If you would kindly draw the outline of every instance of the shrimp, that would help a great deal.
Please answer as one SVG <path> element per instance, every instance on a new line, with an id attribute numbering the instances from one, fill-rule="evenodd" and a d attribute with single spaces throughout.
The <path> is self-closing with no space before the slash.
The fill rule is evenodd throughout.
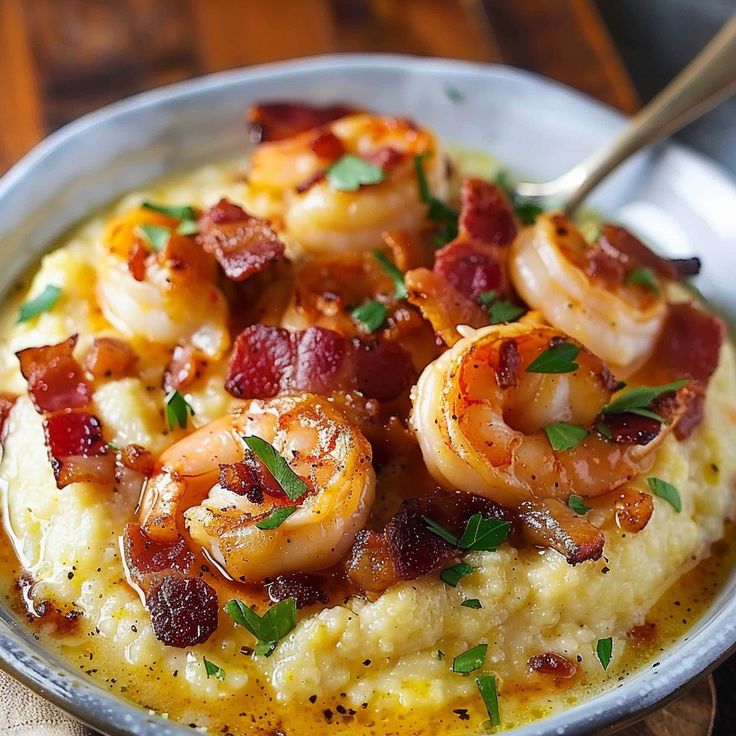
<path id="1" fill-rule="evenodd" d="M 193 541 L 231 578 L 243 581 L 255 581 L 289 572 L 321 570 L 337 562 L 350 547 L 357 532 L 363 528 L 374 499 L 375 482 L 370 445 L 358 429 L 354 427 L 325 399 L 306 394 L 269 400 L 253 400 L 227 415 L 211 422 L 168 448 L 158 459 L 157 468 L 142 492 L 139 516 L 144 531 L 157 541 L 172 542 L 183 526 Z M 270 443 L 287 460 L 291 470 L 306 483 L 309 490 L 293 503 L 247 447 L 243 438 L 254 435 Z M 292 505 L 298 508 L 275 529 L 265 530 L 257 527 L 273 510 Z M 241 484 L 227 481 L 229 469 L 240 479 L 250 478 Z"/>
<path id="2" fill-rule="evenodd" d="M 215 358 L 222 356 L 229 345 L 228 308 L 224 295 L 216 285 L 216 262 L 190 237 L 175 233 L 179 221 L 164 214 L 140 208 L 122 215 L 110 223 L 104 236 L 100 255 L 97 261 L 97 288 L 99 301 L 106 319 L 119 331 L 129 337 L 138 337 L 169 347 L 182 343 L 188 343 L 206 355 Z M 152 226 L 171 229 L 167 242 L 159 252 L 154 252 L 141 235 L 141 226 Z"/>
<path id="3" fill-rule="evenodd" d="M 657 292 L 626 281 L 623 277 L 611 280 L 596 272 L 595 264 L 589 257 L 593 251 L 572 222 L 561 213 L 541 215 L 534 226 L 523 231 L 514 242 L 509 263 L 511 279 L 516 290 L 530 306 L 541 311 L 547 321 L 576 339 L 604 360 L 619 377 L 627 378 L 652 355 L 667 314 L 667 304 Z"/>
<path id="4" fill-rule="evenodd" d="M 573 492 L 582 496 L 597 496 L 623 485 L 652 465 L 654 450 L 673 427 L 666 424 L 647 445 L 621 444 L 609 441 L 595 429 L 597 417 L 610 398 L 616 384 L 603 362 L 580 344 L 552 327 L 521 323 L 479 329 L 463 328 L 464 337 L 423 371 L 415 390 L 411 420 L 428 469 L 438 482 L 460 490 L 483 495 L 508 508 L 518 508 L 522 503 L 541 499 L 566 501 Z M 531 362 L 552 346 L 563 342 L 579 347 L 574 370 L 564 373 L 539 373 L 526 371 Z M 555 422 L 574 423 L 588 432 L 578 445 L 566 451 L 553 451 L 543 428 Z"/>
<path id="5" fill-rule="evenodd" d="M 260 212 L 265 216 L 283 218 L 285 232 L 306 250 L 317 253 L 332 253 L 381 247 L 383 233 L 388 230 L 417 231 L 426 219 L 426 204 L 421 201 L 413 160 L 417 156 L 426 156 L 425 171 L 428 185 L 434 195 L 444 198 L 447 188 L 446 166 L 435 137 L 430 131 L 419 128 L 405 119 L 362 114 L 348 116 L 285 140 L 261 144 L 254 151 L 248 176 L 249 195 L 256 210 L 258 201 L 270 203 Z M 323 176 L 330 164 L 345 154 L 352 154 L 384 169 L 385 179 L 379 183 L 361 187 L 355 191 L 337 191 Z"/>

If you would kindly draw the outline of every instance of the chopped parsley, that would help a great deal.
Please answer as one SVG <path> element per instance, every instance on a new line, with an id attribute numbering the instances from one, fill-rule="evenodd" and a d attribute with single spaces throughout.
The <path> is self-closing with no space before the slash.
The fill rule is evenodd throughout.
<path id="1" fill-rule="evenodd" d="M 613 643 L 612 638 L 610 637 L 604 639 L 597 640 L 596 653 L 598 658 L 604 670 L 607 670 L 612 657 Z"/>
<path id="2" fill-rule="evenodd" d="M 326 177 L 330 186 L 336 190 L 350 192 L 356 191 L 363 185 L 369 185 L 381 183 L 385 178 L 385 173 L 382 168 L 374 165 L 355 155 L 346 154 L 333 163 L 327 170 Z"/>
<path id="3" fill-rule="evenodd" d="M 596 428 L 600 435 L 604 437 L 606 440 L 610 441 L 613 439 L 613 435 L 611 429 L 606 423 L 602 421 L 597 421 Z"/>
<path id="4" fill-rule="evenodd" d="M 407 291 L 404 280 L 404 275 L 400 270 L 383 251 L 378 250 L 374 250 L 373 255 L 386 275 L 390 277 L 394 283 L 394 295 L 397 300 L 405 299 L 407 296 Z"/>
<path id="5" fill-rule="evenodd" d="M 195 220 L 187 219 L 183 219 L 178 226 L 176 230 L 177 234 L 186 236 L 198 234 L 199 230 L 198 224 Z"/>
<path id="6" fill-rule="evenodd" d="M 142 204 L 143 208 L 163 214 L 178 220 L 196 220 L 196 212 L 191 206 L 185 205 L 181 206 L 171 205 L 163 205 L 152 202 L 146 199 Z"/>
<path id="7" fill-rule="evenodd" d="M 491 727 L 496 727 L 501 725 L 500 713 L 498 701 L 496 679 L 494 675 L 483 673 L 475 677 L 475 682 L 485 705 L 490 721 Z"/>
<path id="8" fill-rule="evenodd" d="M 159 252 L 165 248 L 169 240 L 171 233 L 170 228 L 164 226 L 148 224 L 142 224 L 137 227 L 138 234 L 154 251 Z"/>
<path id="9" fill-rule="evenodd" d="M 470 517 L 462 534 L 459 539 L 437 522 L 426 516 L 421 516 L 430 532 L 435 534 L 454 546 L 467 551 L 495 551 L 509 536 L 511 529 L 511 523 L 494 518 L 484 519 L 481 513 L 477 512 Z"/>
<path id="10" fill-rule="evenodd" d="M 246 444 L 253 453 L 260 459 L 291 501 L 295 501 L 302 496 L 309 490 L 307 484 L 291 469 L 286 460 L 270 443 L 255 435 L 242 437 Z"/>
<path id="11" fill-rule="evenodd" d="M 488 644 L 480 644 L 460 654 L 454 658 L 452 666 L 452 671 L 456 673 L 467 674 L 481 668 L 484 663 L 487 651 Z"/>
<path id="12" fill-rule="evenodd" d="M 590 507 L 586 506 L 584 502 L 582 497 L 578 495 L 572 494 L 568 499 L 568 504 L 569 508 L 573 510 L 576 514 L 583 515 L 590 510 Z"/>
<path id="13" fill-rule="evenodd" d="M 507 300 L 498 299 L 495 290 L 489 290 L 480 295 L 478 299 L 485 306 L 490 318 L 492 324 L 499 324 L 514 321 L 523 314 L 526 310 L 519 305 Z"/>
<path id="14" fill-rule="evenodd" d="M 674 508 L 677 513 L 680 513 L 682 508 L 681 499 L 679 492 L 674 486 L 656 477 L 648 477 L 647 482 L 653 494 L 665 500 Z"/>
<path id="15" fill-rule="evenodd" d="M 538 356 L 526 369 L 527 372 L 536 373 L 556 374 L 573 372 L 579 368 L 579 364 L 574 362 L 580 351 L 579 347 L 567 342 L 560 342 L 547 349 Z"/>
<path id="16" fill-rule="evenodd" d="M 584 427 L 564 422 L 554 422 L 544 427 L 544 431 L 553 450 L 558 451 L 567 451 L 573 449 L 586 439 L 589 433 Z"/>
<path id="17" fill-rule="evenodd" d="M 172 390 L 167 395 L 165 399 L 166 406 L 165 410 L 167 426 L 171 431 L 177 426 L 182 429 L 187 428 L 188 417 L 195 414 L 194 410 L 181 393 L 177 390 Z"/>
<path id="18" fill-rule="evenodd" d="M 51 311 L 58 302 L 61 296 L 62 292 L 61 288 L 50 284 L 45 286 L 43 290 L 39 295 L 20 306 L 17 323 L 22 323 L 28 321 L 44 312 Z"/>
<path id="19" fill-rule="evenodd" d="M 660 288 L 656 277 L 652 269 L 645 267 L 636 268 L 630 272 L 626 278 L 626 283 L 639 285 L 648 289 L 658 295 L 660 292 Z"/>
<path id="20" fill-rule="evenodd" d="M 461 606 L 477 610 L 482 608 L 482 602 L 478 599 L 465 599 L 461 604 Z"/>
<path id="21" fill-rule="evenodd" d="M 351 311 L 353 319 L 361 324 L 367 332 L 372 333 L 382 326 L 388 314 L 388 308 L 380 302 L 374 300 L 368 301 Z"/>
<path id="22" fill-rule="evenodd" d="M 452 86 L 446 86 L 445 89 L 445 94 L 453 103 L 458 104 L 464 101 L 464 97 L 460 91 L 456 88 Z"/>
<path id="23" fill-rule="evenodd" d="M 288 506 L 275 509 L 266 517 L 256 524 L 256 528 L 263 530 L 272 530 L 277 528 L 293 513 L 298 510 L 298 506 Z"/>
<path id="24" fill-rule="evenodd" d="M 630 388 L 621 393 L 612 401 L 603 408 L 602 414 L 631 413 L 654 419 L 660 422 L 664 422 L 664 418 L 647 408 L 653 400 L 664 394 L 678 390 L 687 384 L 687 380 L 683 379 L 664 385 L 651 387 L 647 386 L 641 386 Z"/>
<path id="25" fill-rule="evenodd" d="M 424 168 L 424 159 L 429 155 L 425 153 L 414 157 L 414 163 L 420 198 L 428 207 L 427 214 L 427 219 L 437 224 L 438 228 L 435 238 L 436 245 L 444 245 L 458 236 L 458 222 L 459 214 L 457 210 L 441 200 L 435 197 L 431 193 Z"/>
<path id="26" fill-rule="evenodd" d="M 439 576 L 441 580 L 451 587 L 457 587 L 461 579 L 471 574 L 475 571 L 475 567 L 466 563 L 460 563 L 441 571 Z"/>
<path id="27" fill-rule="evenodd" d="M 209 660 L 205 657 L 203 657 L 203 661 L 207 678 L 213 677 L 220 681 L 225 681 L 225 671 L 219 666 Z"/>
<path id="28" fill-rule="evenodd" d="M 268 657 L 273 653 L 278 642 L 286 636 L 296 625 L 296 598 L 290 597 L 272 606 L 261 616 L 243 602 L 237 599 L 232 599 L 225 604 L 224 610 L 238 625 L 242 626 L 255 636 L 258 641 L 254 653 Z"/>

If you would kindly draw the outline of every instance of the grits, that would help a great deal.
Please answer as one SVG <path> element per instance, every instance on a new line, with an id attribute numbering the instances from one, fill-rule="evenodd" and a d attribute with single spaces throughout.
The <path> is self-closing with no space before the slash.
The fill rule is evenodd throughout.
<path id="1" fill-rule="evenodd" d="M 223 196 L 258 211 L 269 206 L 252 195 L 238 176 L 245 163 L 239 160 L 224 166 L 210 166 L 132 194 L 72 232 L 42 261 L 23 298 L 39 294 L 48 283 L 63 288 L 58 307 L 25 324 L 14 324 L 17 303 L 7 304 L 0 322 L 4 337 L 0 349 L 0 390 L 21 394 L 10 414 L 0 473 L 4 522 L 18 560 L 6 541 L 2 549 L 2 583 L 6 600 L 15 601 L 14 580 L 25 571 L 35 580 L 34 600 L 51 600 L 60 612 L 82 611 L 73 632 L 61 636 L 40 619 L 37 627 L 45 642 L 101 684 L 150 709 L 213 733 L 311 733 L 328 723 L 334 733 L 480 733 L 485 716 L 472 679 L 449 670 L 453 657 L 480 642 L 488 642 L 487 668 L 498 676 L 504 729 L 568 707 L 651 660 L 657 650 L 681 635 L 684 627 L 663 624 L 671 616 L 665 604 L 656 605 L 679 578 L 683 590 L 704 605 L 713 585 L 714 571 L 686 576 L 725 534 L 725 521 L 735 517 L 736 368 L 732 347 L 726 343 L 707 392 L 703 423 L 682 443 L 669 436 L 659 448 L 650 473 L 679 488 L 682 513 L 658 497 L 650 523 L 639 534 L 626 534 L 594 509 L 590 520 L 603 524 L 607 539 L 603 558 L 571 567 L 557 551 L 503 546 L 495 552 L 472 552 L 466 560 L 477 569 L 453 588 L 439 581 L 436 572 L 396 584 L 370 600 L 353 596 L 336 606 L 302 610 L 299 622 L 268 658 L 249 656 L 255 638 L 221 614 L 219 628 L 206 643 L 184 649 L 167 647 L 155 638 L 143 601 L 127 583 L 118 540 L 126 523 L 134 519 L 139 490 L 120 483 L 114 490 L 79 482 L 58 491 L 46 451 L 42 421 L 28 397 L 13 353 L 25 347 L 58 342 L 78 331 L 81 354 L 95 335 L 118 335 L 101 314 L 95 295 L 95 249 L 107 220 L 145 199 L 207 207 Z M 138 376 L 107 380 L 95 389 L 94 400 L 108 439 L 120 447 L 135 442 L 158 454 L 186 433 L 167 430 L 160 378 L 164 358 L 153 345 L 132 339 L 140 361 Z M 223 415 L 236 401 L 223 389 L 223 368 L 213 363 L 187 394 L 198 427 Z M 540 652 L 558 652 L 579 665 L 572 682 L 545 684 L 528 670 L 527 659 Z M 220 602 L 235 596 L 263 605 L 264 593 L 217 578 Z M 628 634 L 646 621 L 659 621 L 657 642 L 637 646 Z M 614 657 L 606 673 L 595 656 L 597 640 L 612 636 Z M 203 656 L 226 670 L 223 681 L 206 675 Z M 396 490 L 385 467 L 377 486 Z M 465 599 L 479 599 L 482 609 L 460 607 Z M 432 488 L 431 480 L 420 475 L 415 484 Z M 647 492 L 643 475 L 632 484 Z"/>

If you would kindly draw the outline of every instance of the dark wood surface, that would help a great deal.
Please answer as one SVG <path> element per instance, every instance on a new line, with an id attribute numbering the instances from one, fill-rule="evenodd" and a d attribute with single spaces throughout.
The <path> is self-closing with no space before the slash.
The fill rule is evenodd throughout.
<path id="1" fill-rule="evenodd" d="M 630 114 L 638 108 L 637 94 L 591 0 L 0 0 L 0 173 L 9 167 L 44 135 L 88 111 L 143 90 L 214 71 L 312 54 L 357 51 L 395 52 L 514 64 L 566 83 Z M 686 701 L 649 720 L 636 734 L 705 735 L 710 689 L 700 688 Z M 716 731 L 721 736 L 734 733 L 729 714 Z M 734 699 L 724 686 L 725 714 L 732 713 Z M 727 666 L 721 679 L 726 687 L 732 679 Z"/>

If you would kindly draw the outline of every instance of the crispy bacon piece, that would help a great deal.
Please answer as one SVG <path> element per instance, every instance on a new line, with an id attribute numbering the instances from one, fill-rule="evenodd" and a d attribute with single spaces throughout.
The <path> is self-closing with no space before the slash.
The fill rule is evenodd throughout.
<path id="1" fill-rule="evenodd" d="M 661 277 L 670 280 L 677 280 L 679 276 L 678 271 L 669 260 L 656 254 L 624 227 L 607 223 L 602 229 L 602 234 L 597 244 L 605 254 L 622 263 L 627 273 L 638 267 L 649 268 Z"/>
<path id="2" fill-rule="evenodd" d="M 251 450 L 246 448 L 244 458 L 241 462 L 227 465 L 220 465 L 219 482 L 221 486 L 238 495 L 243 495 L 250 501 L 257 504 L 262 503 L 264 498 L 264 493 L 272 497 L 287 501 L 288 499 L 283 490 L 273 476 L 265 467 L 262 462 Z"/>
<path id="3" fill-rule="evenodd" d="M 128 374 L 135 364 L 137 357 L 130 344 L 120 339 L 109 337 L 99 337 L 94 339 L 93 344 L 85 358 L 84 365 L 86 370 L 94 378 L 122 377 Z"/>
<path id="4" fill-rule="evenodd" d="M 237 398 L 268 398 L 291 391 L 305 391 L 324 394 L 337 390 L 359 389 L 367 397 L 383 401 L 395 398 L 410 385 L 413 375 L 413 368 L 409 354 L 394 343 L 378 341 L 347 340 L 334 331 L 318 327 L 310 327 L 304 331 L 290 332 L 284 329 L 258 324 L 249 326 L 236 338 L 225 381 L 225 389 Z"/>
<path id="5" fill-rule="evenodd" d="M 693 382 L 681 390 L 685 408 L 674 428 L 674 434 L 678 440 L 683 440 L 688 438 L 696 428 L 702 422 L 704 414 L 705 396 L 705 386 L 701 383 L 697 382 Z"/>
<path id="6" fill-rule="evenodd" d="M 576 674 L 577 668 L 575 664 L 563 656 L 552 652 L 547 652 L 542 654 L 532 656 L 528 661 L 529 667 L 535 672 L 546 675 L 552 675 L 560 678 L 567 679 L 572 677 Z"/>
<path id="7" fill-rule="evenodd" d="M 81 367 L 72 353 L 78 339 L 75 335 L 58 344 L 24 349 L 16 354 L 19 360 L 21 372 L 28 383 L 29 393 L 37 409 L 41 412 L 51 412 L 63 409 L 81 408 L 90 403 L 92 394 L 91 389 L 85 378 Z"/>
<path id="8" fill-rule="evenodd" d="M 174 349 L 171 359 L 164 373 L 163 386 L 166 392 L 190 385 L 200 374 L 206 364 L 206 360 L 195 348 L 189 345 L 177 345 Z"/>
<path id="9" fill-rule="evenodd" d="M 122 465 L 144 476 L 149 476 L 153 473 L 155 462 L 152 453 L 140 445 L 132 443 L 125 446 L 120 452 L 120 461 Z"/>
<path id="10" fill-rule="evenodd" d="M 661 423 L 651 418 L 645 417 L 630 413 L 605 415 L 605 423 L 611 431 L 612 441 L 618 444 L 643 446 L 648 444 L 659 435 L 661 428 Z"/>
<path id="11" fill-rule="evenodd" d="M 320 602 L 324 604 L 328 603 L 328 597 L 323 588 L 325 580 L 320 577 L 303 573 L 294 573 L 286 575 L 279 575 L 267 588 L 270 599 L 276 603 L 291 597 L 295 597 L 297 608 L 302 608 Z"/>
<path id="12" fill-rule="evenodd" d="M 319 157 L 327 161 L 334 161 L 343 155 L 345 149 L 341 140 L 333 133 L 328 130 L 318 130 L 309 145 L 311 150 Z"/>
<path id="13" fill-rule="evenodd" d="M 263 142 L 280 140 L 291 137 L 299 133 L 328 123 L 339 118 L 362 111 L 357 108 L 342 104 L 336 104 L 323 107 L 294 102 L 282 101 L 275 101 L 254 105 L 248 109 L 247 118 L 253 142 Z"/>
<path id="14" fill-rule="evenodd" d="M 228 277 L 235 281 L 242 281 L 263 270 L 270 264 L 283 259 L 285 246 L 266 221 L 248 214 L 239 206 L 223 198 L 200 217 L 198 222 L 199 230 L 197 241 L 206 252 L 214 255 Z"/>
<path id="15" fill-rule="evenodd" d="M 531 544 L 554 549 L 564 556 L 569 564 L 573 565 L 589 560 L 596 560 L 601 557 L 605 541 L 603 532 L 578 515 L 564 503 L 556 499 L 530 499 L 522 502 L 518 510 L 518 519 L 524 539 Z"/>
<path id="16" fill-rule="evenodd" d="M 171 572 L 154 580 L 146 595 L 146 603 L 149 610 L 155 637 L 167 645 L 180 648 L 184 648 L 205 642 L 217 628 L 219 619 L 219 605 L 216 591 L 201 578 L 194 578 Z"/>
<path id="17" fill-rule="evenodd" d="M 512 339 L 504 341 L 500 346 L 498 365 L 496 369 L 496 376 L 499 387 L 503 389 L 514 387 L 517 385 L 518 380 L 517 376 L 520 365 L 520 358 L 516 341 Z"/>
<path id="18" fill-rule="evenodd" d="M 652 516 L 654 509 L 654 503 L 651 494 L 645 493 L 629 487 L 624 487 L 613 492 L 615 499 L 613 506 L 615 522 L 619 528 L 626 532 L 637 533 L 645 528 Z"/>
<path id="19" fill-rule="evenodd" d="M 500 256 L 497 247 L 476 242 L 455 240 L 437 252 L 434 270 L 441 277 L 454 286 L 459 293 L 475 302 L 483 294 L 491 290 L 503 295 L 509 291 L 504 260 Z"/>
<path id="20" fill-rule="evenodd" d="M 463 181 L 461 188 L 461 209 L 459 224 L 461 234 L 476 241 L 488 244 L 506 246 L 512 243 L 517 233 L 517 228 L 510 202 L 499 186 L 480 179 L 468 178 Z"/>
<path id="21" fill-rule="evenodd" d="M 147 259 L 150 252 L 145 246 L 136 241 L 130 248 L 128 252 L 128 269 L 132 277 L 137 281 L 142 281 L 145 279 L 147 267 Z"/>
<path id="22" fill-rule="evenodd" d="M 182 536 L 178 536 L 174 542 L 168 544 L 157 541 L 148 536 L 137 522 L 131 522 L 126 525 L 123 535 L 123 552 L 125 560 L 126 568 L 132 580 L 143 589 L 147 589 L 152 574 L 167 571 L 176 571 L 184 574 L 188 572 L 195 557 Z"/>
<path id="23" fill-rule="evenodd" d="M 400 151 L 390 146 L 386 146 L 375 151 L 365 158 L 368 162 L 382 169 L 386 172 L 393 170 L 401 161 L 405 159 L 406 155 Z"/>

